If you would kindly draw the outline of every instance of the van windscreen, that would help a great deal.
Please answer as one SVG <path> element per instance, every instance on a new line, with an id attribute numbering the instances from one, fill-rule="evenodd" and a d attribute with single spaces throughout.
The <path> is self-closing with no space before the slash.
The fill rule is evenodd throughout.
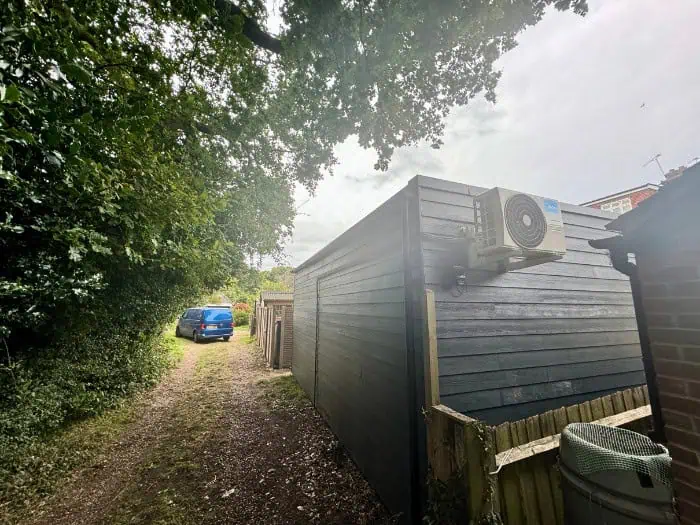
<path id="1" fill-rule="evenodd" d="M 209 321 L 221 321 L 232 320 L 232 315 L 229 309 L 216 308 L 218 309 L 204 309 L 204 320 Z"/>

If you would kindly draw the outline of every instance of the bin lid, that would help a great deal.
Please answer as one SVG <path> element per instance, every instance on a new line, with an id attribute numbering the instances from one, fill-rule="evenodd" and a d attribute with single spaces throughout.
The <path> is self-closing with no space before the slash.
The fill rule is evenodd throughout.
<path id="1" fill-rule="evenodd" d="M 560 459 L 572 471 L 584 476 L 603 471 L 620 470 L 631 471 L 647 475 L 668 486 L 672 486 L 671 459 L 668 451 L 664 446 L 654 442 L 646 436 L 629 430 L 590 423 L 573 423 L 566 426 L 561 434 L 560 447 Z"/>

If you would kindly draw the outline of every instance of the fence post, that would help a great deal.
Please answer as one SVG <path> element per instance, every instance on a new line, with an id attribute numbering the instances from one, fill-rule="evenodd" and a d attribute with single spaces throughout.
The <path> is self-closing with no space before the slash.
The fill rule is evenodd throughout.
<path id="1" fill-rule="evenodd" d="M 291 356 L 293 349 L 293 307 L 289 306 L 283 306 L 281 310 L 281 321 L 282 323 L 280 339 L 280 368 L 290 368 L 292 364 L 291 361 Z"/>
<path id="2" fill-rule="evenodd" d="M 424 375 L 425 385 L 425 402 L 427 408 L 440 404 L 438 359 L 436 317 L 436 311 L 434 293 L 432 290 L 426 288 L 423 307 L 424 331 L 424 365 L 425 371 Z"/>
<path id="3" fill-rule="evenodd" d="M 494 429 L 481 422 L 475 420 L 465 426 L 465 450 L 467 487 L 469 495 L 469 512 L 472 523 L 479 523 L 484 515 L 500 515 L 500 502 L 497 478 L 489 473 L 496 470 Z"/>
<path id="4" fill-rule="evenodd" d="M 280 368 L 281 341 L 282 323 L 281 319 L 275 321 L 275 326 L 274 347 L 273 354 L 271 359 L 273 368 L 276 369 Z"/>
<path id="5" fill-rule="evenodd" d="M 266 349 L 265 354 L 268 366 L 272 366 L 272 353 L 273 349 L 275 324 L 274 311 L 274 306 L 268 309 L 268 316 Z"/>

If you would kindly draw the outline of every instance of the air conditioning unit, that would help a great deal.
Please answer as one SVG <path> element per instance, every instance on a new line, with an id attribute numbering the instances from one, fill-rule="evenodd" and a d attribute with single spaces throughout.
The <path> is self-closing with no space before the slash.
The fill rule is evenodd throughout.
<path id="1" fill-rule="evenodd" d="M 497 187 L 478 195 L 474 200 L 475 239 L 476 259 L 472 266 L 481 267 L 489 267 L 496 265 L 502 270 L 516 269 L 559 259 L 566 253 L 564 226 L 560 206 L 557 200 L 521 193 Z"/>

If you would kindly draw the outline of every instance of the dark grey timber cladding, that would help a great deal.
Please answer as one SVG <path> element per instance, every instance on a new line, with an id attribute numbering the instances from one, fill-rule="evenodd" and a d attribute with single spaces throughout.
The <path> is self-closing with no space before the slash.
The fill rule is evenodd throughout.
<path id="1" fill-rule="evenodd" d="M 293 373 L 363 473 L 392 512 L 402 513 L 407 521 L 411 514 L 411 430 L 409 419 L 409 397 L 404 276 L 403 230 L 404 196 L 402 191 L 295 270 L 294 346 L 292 369 Z"/>
<path id="2" fill-rule="evenodd" d="M 556 407 L 576 403 L 645 382 L 629 280 L 613 268 L 605 251 L 594 250 L 587 240 L 610 236 L 603 227 L 613 216 L 594 209 L 562 204 L 566 232 L 567 254 L 562 260 L 502 274 L 482 271 L 469 271 L 467 291 L 461 295 L 444 288 L 446 268 L 456 263 L 455 255 L 461 227 L 473 225 L 473 196 L 482 193 L 483 189 L 431 178 L 418 177 L 421 220 L 421 240 L 426 284 L 436 292 L 441 401 L 454 409 L 492 424 L 523 418 Z"/>

